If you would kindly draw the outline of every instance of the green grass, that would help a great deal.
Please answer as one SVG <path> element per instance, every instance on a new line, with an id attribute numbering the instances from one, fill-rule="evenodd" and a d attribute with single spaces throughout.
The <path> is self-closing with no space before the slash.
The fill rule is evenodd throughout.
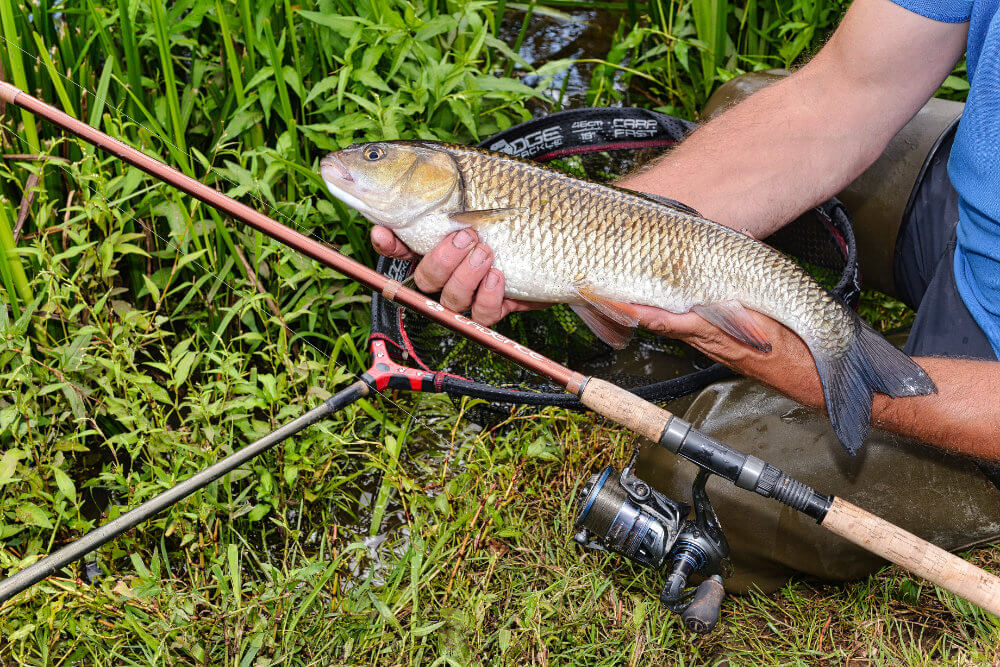
<path id="1" fill-rule="evenodd" d="M 1000 633 L 994 620 L 893 568 L 848 587 L 792 584 L 775 595 L 749 595 L 727 602 L 719 631 L 707 638 L 691 636 L 656 601 L 659 580 L 612 557 L 580 554 L 571 540 L 574 497 L 588 471 L 625 457 L 634 441 L 625 433 L 561 411 L 516 415 L 505 427 L 478 433 L 464 417 L 468 407 L 439 396 L 391 396 L 361 402 L 111 543 L 63 576 L 50 579 L 0 608 L 0 664 L 464 664 L 480 662 L 621 664 L 847 662 L 953 664 L 996 662 Z M 367 293 L 342 277 L 251 232 L 9 106 L 0 127 L 4 153 L 48 156 L 0 161 L 0 567 L 6 575 L 169 487 L 322 400 L 366 368 Z M 322 152 L 368 138 L 422 137 L 470 142 L 524 119 L 541 94 L 501 74 L 527 68 L 496 36 L 501 14 L 534 6 L 478 2 L 186 0 L 163 6 L 137 0 L 28 5 L 0 0 L 3 70 L 36 95 L 292 225 L 371 263 L 365 224 L 325 194 L 313 168 Z M 706 93 L 742 68 L 793 61 L 818 43 L 836 17 L 841 3 L 775 3 L 784 13 L 739 14 L 734 6 L 665 3 L 646 20 L 641 2 L 602 3 L 641 22 L 620 24 L 618 39 L 594 78 L 591 99 L 608 101 L 622 66 L 669 84 L 642 87 L 643 96 L 678 95 L 651 103 L 691 115 Z M 36 178 L 35 195 L 16 244 L 11 233 Z M 896 323 L 895 305 L 875 296 L 871 313 Z M 969 556 L 996 570 L 996 549 Z M 812 20 L 804 43 L 790 26 Z M 726 43 L 724 56 L 704 46 Z"/>

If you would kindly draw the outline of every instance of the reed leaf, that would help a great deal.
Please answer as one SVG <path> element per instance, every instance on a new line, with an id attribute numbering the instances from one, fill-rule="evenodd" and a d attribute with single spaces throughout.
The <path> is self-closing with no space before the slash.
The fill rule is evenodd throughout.
<path id="1" fill-rule="evenodd" d="M 160 70 L 163 76 L 163 83 L 172 135 L 173 146 L 171 152 L 173 157 L 187 174 L 191 176 L 191 166 L 186 151 L 187 141 L 177 91 L 177 85 L 171 53 L 171 44 L 167 25 L 165 9 L 162 3 L 153 1 L 150 5 L 152 12 L 156 43 L 160 62 Z"/>
<path id="2" fill-rule="evenodd" d="M 12 218 L 13 206 L 6 200 L 0 198 L 0 269 L 16 317 L 20 314 L 19 302 L 22 307 L 32 302 L 33 298 L 27 277 L 12 232 Z"/>
<path id="3" fill-rule="evenodd" d="M 28 44 L 22 37 L 24 33 L 20 31 L 15 20 L 14 8 L 10 0 L 0 0 L 0 24 L 7 47 L 8 60 L 12 82 L 22 90 L 31 90 L 27 79 L 20 43 Z M 20 109 L 20 114 L 24 129 L 24 133 L 27 153 L 38 153 L 40 149 L 39 136 L 34 116 L 26 111 Z"/>

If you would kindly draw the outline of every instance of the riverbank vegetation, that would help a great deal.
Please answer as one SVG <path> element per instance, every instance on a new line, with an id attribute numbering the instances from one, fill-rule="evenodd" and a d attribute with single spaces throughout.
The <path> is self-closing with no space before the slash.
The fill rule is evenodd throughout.
<path id="1" fill-rule="evenodd" d="M 970 606 L 892 569 L 847 587 L 798 582 L 773 595 L 756 594 L 729 601 L 715 635 L 694 637 L 657 604 L 658 578 L 609 556 L 581 555 L 571 540 L 575 495 L 592 468 L 624 460 L 635 440 L 588 417 L 557 410 L 512 414 L 502 428 L 480 431 L 464 417 L 470 405 L 438 396 L 391 395 L 358 403 L 0 607 L 0 664 L 436 664 L 789 662 L 984 663 L 997 660 L 1000 625 Z M 374 262 L 363 220 L 325 194 L 314 168 L 322 152 L 366 139 L 412 137 L 472 142 L 541 112 L 586 104 L 635 104 L 693 118 L 711 90 L 743 70 L 794 66 L 822 43 L 848 3 L 841 0 L 555 2 L 348 0 L 204 0 L 53 3 L 0 0 L 2 78 L 302 231 L 325 240 L 366 263 Z M 191 475 L 345 386 L 366 368 L 367 293 L 357 285 L 259 235 L 238 229 L 217 213 L 8 105 L 1 110 L 0 219 L 0 566 L 5 576 Z M 565 38 L 568 46 L 540 56 L 527 47 Z M 994 548 L 969 557 L 996 570 L 1000 556 Z M 944 93 L 961 97 L 964 83 L 959 71 Z"/>

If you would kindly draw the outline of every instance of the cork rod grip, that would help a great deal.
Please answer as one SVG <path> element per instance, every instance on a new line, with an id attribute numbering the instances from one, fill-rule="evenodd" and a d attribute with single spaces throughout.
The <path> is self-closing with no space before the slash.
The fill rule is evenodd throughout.
<path id="1" fill-rule="evenodd" d="M 595 412 L 655 442 L 659 440 L 668 423 L 673 416 L 670 412 L 651 403 L 614 384 L 591 376 L 587 381 L 580 395 L 581 402 Z"/>
<path id="2" fill-rule="evenodd" d="M 821 524 L 836 534 L 971 602 L 995 615 L 1000 616 L 1000 578 L 840 498 L 834 498 L 833 502 Z"/>

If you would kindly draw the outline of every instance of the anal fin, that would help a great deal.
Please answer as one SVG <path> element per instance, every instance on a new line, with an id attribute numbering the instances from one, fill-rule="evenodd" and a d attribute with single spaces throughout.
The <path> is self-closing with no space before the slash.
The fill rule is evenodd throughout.
<path id="1" fill-rule="evenodd" d="M 621 349 L 627 346 L 639 321 L 638 312 L 630 305 L 597 295 L 589 285 L 577 286 L 577 293 L 585 303 L 570 306 L 600 339 L 614 349 Z"/>
<path id="2" fill-rule="evenodd" d="M 771 351 L 771 345 L 764 333 L 760 330 L 747 310 L 738 301 L 726 301 L 709 304 L 696 305 L 691 309 L 706 320 L 740 341 L 761 351 L 766 353 Z"/>

